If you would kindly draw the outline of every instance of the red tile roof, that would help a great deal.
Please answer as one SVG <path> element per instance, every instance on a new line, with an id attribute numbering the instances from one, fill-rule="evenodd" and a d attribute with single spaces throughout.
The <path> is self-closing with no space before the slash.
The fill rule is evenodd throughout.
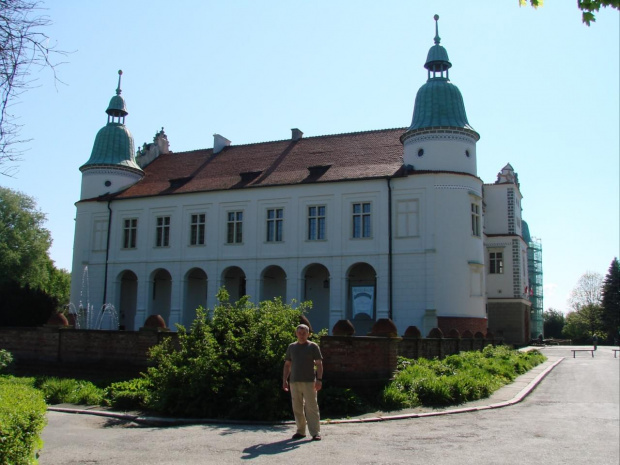
<path id="1" fill-rule="evenodd" d="M 406 128 L 381 130 L 304 138 L 296 141 L 288 140 L 225 147 L 220 153 L 214 155 L 212 149 L 166 154 L 160 156 L 144 168 L 145 176 L 141 181 L 114 197 L 125 198 L 232 189 L 250 187 L 301 184 L 386 177 L 396 174 L 403 164 L 403 147 L 399 139 Z"/>

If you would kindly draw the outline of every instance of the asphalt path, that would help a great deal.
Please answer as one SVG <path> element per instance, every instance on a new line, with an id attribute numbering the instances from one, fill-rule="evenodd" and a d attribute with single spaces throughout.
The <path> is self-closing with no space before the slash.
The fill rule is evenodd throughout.
<path id="1" fill-rule="evenodd" d="M 39 458 L 39 464 L 235 464 L 246 463 L 259 464 L 276 463 L 299 464 L 317 463 L 340 464 L 522 464 L 527 463 L 620 465 L 620 356 L 616 359 L 609 347 L 600 347 L 593 358 L 588 352 L 579 352 L 574 359 L 569 346 L 541 349 L 550 358 L 536 378 L 524 376 L 523 387 L 518 383 L 500 390 L 489 399 L 461 406 L 458 410 L 436 411 L 423 410 L 383 413 L 322 425 L 323 441 L 292 441 L 294 427 L 290 424 L 269 425 L 241 424 L 192 424 L 163 427 L 149 426 L 126 418 L 48 411 L 48 425 L 43 432 L 44 445 Z"/>

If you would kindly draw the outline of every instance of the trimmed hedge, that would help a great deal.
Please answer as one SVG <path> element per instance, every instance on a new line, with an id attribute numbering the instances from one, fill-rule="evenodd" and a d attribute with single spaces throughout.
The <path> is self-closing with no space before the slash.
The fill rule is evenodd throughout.
<path id="1" fill-rule="evenodd" d="M 22 379 L 10 377 L 0 376 L 0 464 L 37 464 L 37 453 L 43 444 L 40 435 L 47 422 L 46 415 L 46 406 L 41 392 L 31 386 L 32 379 Z"/>

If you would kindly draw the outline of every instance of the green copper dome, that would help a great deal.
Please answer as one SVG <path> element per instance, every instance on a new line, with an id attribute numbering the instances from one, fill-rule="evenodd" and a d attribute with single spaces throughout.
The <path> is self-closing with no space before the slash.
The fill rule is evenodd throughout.
<path id="1" fill-rule="evenodd" d="M 126 109 L 125 101 L 121 96 L 120 82 L 122 71 L 119 71 L 119 82 L 116 94 L 110 101 L 109 105 L 106 111 L 108 115 L 108 123 L 97 133 L 90 158 L 80 169 L 81 171 L 95 167 L 105 167 L 127 169 L 134 171 L 143 172 L 135 160 L 134 140 L 129 130 L 124 124 L 125 117 L 128 113 Z"/>
<path id="2" fill-rule="evenodd" d="M 529 229 L 527 222 L 523 221 L 522 222 L 522 235 L 525 242 L 529 244 L 532 241 Z"/>
<path id="3" fill-rule="evenodd" d="M 427 59 L 425 64 L 425 68 L 429 70 L 433 70 L 439 66 L 445 69 L 449 69 L 452 65 L 449 60 L 449 58 L 446 50 L 442 45 L 436 44 L 428 51 Z"/>
<path id="4" fill-rule="evenodd" d="M 128 113 L 126 109 L 126 105 L 124 99 L 120 95 L 116 95 L 111 98 L 110 102 L 106 111 L 107 114 L 111 116 L 126 116 Z"/>
<path id="5" fill-rule="evenodd" d="M 134 143 L 132 135 L 126 126 L 120 123 L 110 122 L 97 133 L 90 158 L 81 168 L 96 166 L 116 166 L 139 170 L 141 171 L 135 160 L 135 156 Z"/>
<path id="6" fill-rule="evenodd" d="M 446 79 L 436 78 L 431 78 L 419 90 L 416 96 L 412 123 L 409 130 L 442 126 L 446 126 L 462 128 L 473 129 L 469 124 L 467 118 L 463 99 L 459 89 L 453 84 Z"/>
<path id="7" fill-rule="evenodd" d="M 428 71 L 428 80 L 419 90 L 416 96 L 412 121 L 409 131 L 440 126 L 462 128 L 473 130 L 468 121 L 462 96 L 460 90 L 453 84 L 449 80 L 448 70 L 452 67 L 446 49 L 440 45 L 437 22 L 439 17 L 435 14 L 436 28 L 435 44 L 430 49 L 424 66 Z"/>

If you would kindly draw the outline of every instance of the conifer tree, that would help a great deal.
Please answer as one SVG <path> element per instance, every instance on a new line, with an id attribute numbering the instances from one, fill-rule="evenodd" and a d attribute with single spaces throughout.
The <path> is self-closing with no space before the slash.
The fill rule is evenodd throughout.
<path id="1" fill-rule="evenodd" d="M 607 274 L 603 282 L 602 291 L 602 297 L 601 301 L 603 309 L 602 319 L 608 334 L 608 338 L 610 342 L 616 341 L 620 340 L 620 263 L 616 256 L 611 263 Z"/>

